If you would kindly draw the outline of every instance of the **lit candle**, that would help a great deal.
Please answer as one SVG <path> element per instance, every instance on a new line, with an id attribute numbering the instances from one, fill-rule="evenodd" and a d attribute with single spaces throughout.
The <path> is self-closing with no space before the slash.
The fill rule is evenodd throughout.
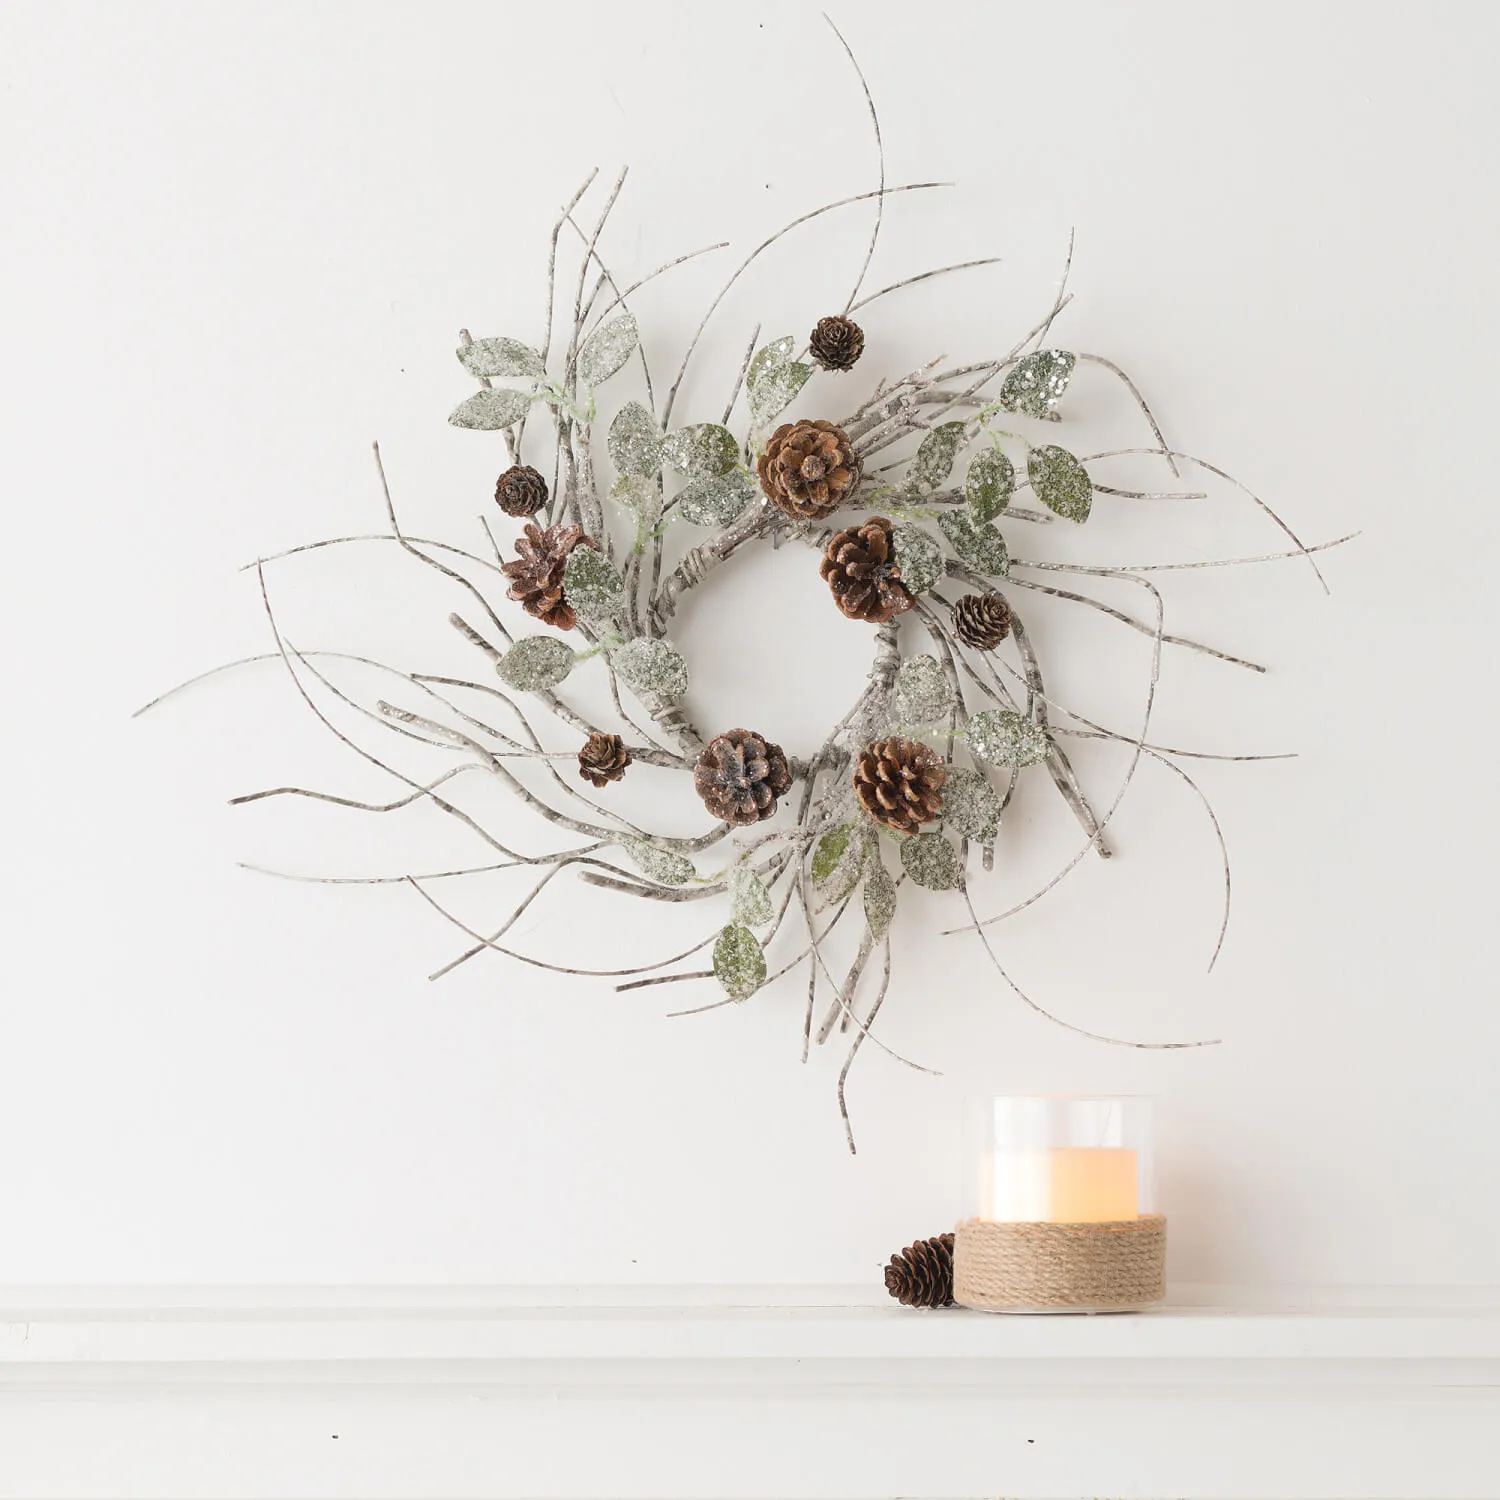
<path id="1" fill-rule="evenodd" d="M 993 1153 L 990 1201 L 981 1205 L 981 1218 L 1008 1222 L 1097 1223 L 1135 1220 L 1138 1215 L 1138 1159 L 1134 1149 L 1110 1147 L 1058 1147 L 1047 1149 L 998 1149 Z"/>

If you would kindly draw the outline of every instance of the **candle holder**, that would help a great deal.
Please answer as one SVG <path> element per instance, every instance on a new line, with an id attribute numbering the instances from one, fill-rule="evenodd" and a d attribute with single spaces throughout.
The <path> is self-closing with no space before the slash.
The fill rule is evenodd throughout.
<path id="1" fill-rule="evenodd" d="M 1143 1097 L 1001 1096 L 970 1102 L 965 1113 L 964 1217 L 954 1234 L 953 1297 L 963 1307 L 996 1312 L 1122 1312 L 1142 1309 L 1165 1296 L 1165 1219 L 1156 1212 L 1152 1100 Z"/>

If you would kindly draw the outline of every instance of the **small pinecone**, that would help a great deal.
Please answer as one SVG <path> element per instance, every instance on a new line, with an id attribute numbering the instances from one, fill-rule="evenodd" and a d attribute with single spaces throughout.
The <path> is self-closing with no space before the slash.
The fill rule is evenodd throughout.
<path id="1" fill-rule="evenodd" d="M 911 609 L 915 602 L 901 580 L 900 570 L 894 559 L 893 524 L 885 517 L 870 517 L 858 526 L 839 531 L 828 541 L 819 574 L 828 582 L 838 607 L 849 618 L 882 624 Z"/>
<path id="2" fill-rule="evenodd" d="M 953 606 L 951 616 L 954 633 L 962 643 L 979 650 L 993 650 L 1009 635 L 1011 627 L 1011 611 L 1005 599 L 999 593 L 988 592 L 981 594 L 967 594 L 958 599 Z"/>
<path id="3" fill-rule="evenodd" d="M 548 501 L 548 488 L 542 475 L 533 467 L 518 464 L 510 467 L 499 476 L 495 490 L 495 500 L 506 514 L 518 518 L 530 517 L 542 509 Z"/>
<path id="4" fill-rule="evenodd" d="M 773 816 L 776 810 L 778 796 L 790 790 L 791 778 L 787 759 L 781 748 L 749 730 L 735 729 L 716 737 L 703 748 L 695 768 L 695 787 L 711 814 L 733 825 L 746 826 Z"/>
<path id="5" fill-rule="evenodd" d="M 621 780 L 627 767 L 632 763 L 632 758 L 626 749 L 620 736 L 596 731 L 591 733 L 578 755 L 579 775 L 597 788 Z"/>
<path id="6" fill-rule="evenodd" d="M 943 807 L 942 788 L 946 780 L 946 766 L 936 752 L 919 742 L 899 737 L 891 737 L 868 745 L 857 758 L 853 782 L 858 802 L 873 820 L 901 833 L 909 833 L 939 817 Z"/>
<path id="7" fill-rule="evenodd" d="M 892 1257 L 885 1270 L 885 1284 L 888 1292 L 904 1306 L 926 1308 L 953 1307 L 953 1270 L 954 1234 L 947 1233 L 914 1243 Z"/>
<path id="8" fill-rule="evenodd" d="M 846 432 L 829 421 L 819 420 L 784 424 L 775 429 L 758 461 L 758 475 L 763 492 L 777 507 L 794 520 L 820 520 L 848 501 L 860 477 L 860 465 Z"/>
<path id="9" fill-rule="evenodd" d="M 576 613 L 563 596 L 563 578 L 569 553 L 578 545 L 597 546 L 579 526 L 560 524 L 543 529 L 528 522 L 517 544 L 517 559 L 503 564 L 502 571 L 509 580 L 508 597 L 522 604 L 526 611 L 543 622 L 562 630 L 572 629 L 577 623 Z"/>
<path id="10" fill-rule="evenodd" d="M 814 360 L 823 368 L 830 371 L 848 371 L 858 361 L 864 349 L 864 334 L 860 327 L 847 316 L 834 315 L 819 319 L 809 338 L 809 350 Z"/>

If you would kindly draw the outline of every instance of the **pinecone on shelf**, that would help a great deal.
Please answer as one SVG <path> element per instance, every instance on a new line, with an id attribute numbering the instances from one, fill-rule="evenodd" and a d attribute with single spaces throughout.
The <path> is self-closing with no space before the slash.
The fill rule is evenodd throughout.
<path id="1" fill-rule="evenodd" d="M 622 779 L 626 769 L 633 761 L 620 736 L 593 731 L 578 754 L 579 774 L 597 789 Z"/>
<path id="2" fill-rule="evenodd" d="M 869 517 L 858 526 L 839 531 L 827 543 L 819 574 L 828 582 L 839 609 L 850 618 L 880 624 L 913 608 L 914 600 L 902 582 L 900 570 L 894 558 L 893 523 L 883 517 Z"/>
<path id="3" fill-rule="evenodd" d="M 965 594 L 953 604 L 951 616 L 954 633 L 962 643 L 979 650 L 993 650 L 1009 635 L 1011 628 L 1011 611 L 1004 597 L 995 592 Z"/>
<path id="4" fill-rule="evenodd" d="M 781 748 L 754 732 L 736 728 L 714 738 L 703 748 L 695 768 L 695 786 L 710 814 L 733 825 L 746 826 L 773 816 L 777 808 L 777 797 L 790 790 L 791 777 L 787 759 Z"/>
<path id="5" fill-rule="evenodd" d="M 830 421 L 803 421 L 780 425 L 772 435 L 757 463 L 760 486 L 771 502 L 794 520 L 812 521 L 826 517 L 850 499 L 860 476 L 860 462 L 846 433 Z"/>
<path id="6" fill-rule="evenodd" d="M 855 794 L 862 808 L 875 821 L 897 832 L 910 833 L 939 817 L 943 807 L 942 788 L 946 780 L 946 765 L 936 752 L 920 742 L 894 736 L 867 745 L 856 761 L 854 776 Z"/>
<path id="7" fill-rule="evenodd" d="M 544 507 L 548 498 L 548 487 L 541 473 L 531 466 L 515 464 L 502 473 L 496 482 L 495 500 L 506 514 L 519 519 L 534 515 Z"/>
<path id="8" fill-rule="evenodd" d="M 892 1256 L 885 1270 L 885 1283 L 888 1293 L 904 1306 L 926 1308 L 944 1308 L 953 1306 L 953 1270 L 954 1234 L 947 1233 L 918 1241 Z"/>
<path id="9" fill-rule="evenodd" d="M 822 317 L 815 326 L 809 338 L 809 350 L 816 363 L 827 371 L 848 371 L 858 361 L 864 349 L 864 335 L 862 329 L 851 319 L 843 315 Z"/>
<path id="10" fill-rule="evenodd" d="M 517 559 L 502 565 L 502 571 L 509 580 L 508 597 L 520 603 L 527 612 L 545 623 L 561 630 L 571 630 L 577 623 L 576 613 L 564 598 L 563 577 L 569 555 L 577 545 L 596 546 L 579 526 L 558 524 L 544 529 L 528 522 L 517 542 Z"/>

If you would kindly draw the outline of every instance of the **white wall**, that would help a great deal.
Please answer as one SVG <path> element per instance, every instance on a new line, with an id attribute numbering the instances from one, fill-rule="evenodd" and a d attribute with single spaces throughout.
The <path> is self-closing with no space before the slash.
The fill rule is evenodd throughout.
<path id="1" fill-rule="evenodd" d="M 0 464 L 4 465 L 5 1004 L 0 1022 L 0 1281 L 814 1281 L 865 1278 L 892 1248 L 954 1217 L 958 1101 L 971 1091 L 1114 1089 L 1163 1096 L 1163 1184 L 1177 1276 L 1207 1281 L 1489 1282 L 1500 1264 L 1490 899 L 1496 833 L 1490 420 L 1495 396 L 1494 10 L 1490 6 L 949 6 L 929 19 L 892 4 L 839 10 L 881 105 L 892 181 L 951 177 L 957 189 L 891 203 L 875 284 L 938 262 L 1000 253 L 1005 265 L 889 300 L 853 385 L 939 352 L 976 357 L 1008 345 L 1050 299 L 1070 225 L 1080 236 L 1062 341 L 1132 369 L 1174 440 L 1244 476 L 1313 539 L 1364 532 L 1325 561 L 1331 600 L 1300 566 L 1168 575 L 1174 624 L 1274 665 L 1265 679 L 1171 656 L 1160 699 L 1159 738 L 1226 751 L 1300 750 L 1297 761 L 1201 768 L 1235 856 L 1235 919 L 1215 974 L 1216 850 L 1184 789 L 1148 768 L 1117 821 L 1115 862 L 1088 865 L 1003 934 L 1007 962 L 1041 1000 L 1078 1023 L 1136 1037 L 1223 1036 L 1217 1049 L 1156 1054 L 1090 1044 L 1034 1017 L 995 983 L 970 939 L 928 936 L 908 912 L 882 1037 L 944 1074 L 925 1078 L 868 1051 L 850 1083 L 862 1154 L 848 1159 L 832 1101 L 837 1055 L 800 1067 L 796 986 L 697 1019 L 664 1019 L 682 991 L 624 995 L 489 962 L 428 986 L 456 936 L 407 891 L 306 888 L 242 872 L 235 860 L 350 873 L 469 853 L 423 814 L 377 820 L 302 804 L 227 809 L 230 794 L 287 780 L 380 796 L 381 780 L 321 738 L 272 668 L 217 682 L 137 723 L 127 715 L 162 686 L 267 643 L 248 559 L 303 540 L 381 526 L 368 442 L 378 436 L 413 530 L 470 534 L 498 466 L 494 444 L 443 422 L 467 386 L 450 353 L 457 327 L 537 339 L 549 218 L 589 167 L 633 169 L 605 246 L 626 275 L 720 237 L 744 246 L 820 201 L 871 186 L 875 165 L 854 82 L 813 6 L 222 5 L 10 5 L 0 21 L 4 171 Z M 783 551 L 732 573 L 691 619 L 704 722 L 752 721 L 805 749 L 865 649 Z M 370 551 L 272 573 L 292 639 L 457 666 L 442 595 Z M 862 208 L 785 248 L 725 310 L 687 414 L 714 417 L 750 326 L 799 331 L 842 301 L 869 226 Z M 1243 503 L 1222 496 L 1190 513 L 1108 501 L 1068 554 L 1124 561 L 1276 551 L 1277 535 Z M 1125 718 L 1145 659 L 1134 640 L 1035 609 L 1055 689 Z M 515 932 L 529 950 L 654 956 L 683 928 L 657 913 L 554 901 Z M 1026 889 L 1072 837 L 1043 784 L 1028 788 L 989 908 Z M 651 350 L 666 367 L 723 272 L 705 262 L 640 304 Z M 1079 379 L 1067 441 L 1098 449 L 1137 430 L 1104 381 Z M 1081 755 L 1085 772 L 1109 787 L 1119 757 Z"/>

